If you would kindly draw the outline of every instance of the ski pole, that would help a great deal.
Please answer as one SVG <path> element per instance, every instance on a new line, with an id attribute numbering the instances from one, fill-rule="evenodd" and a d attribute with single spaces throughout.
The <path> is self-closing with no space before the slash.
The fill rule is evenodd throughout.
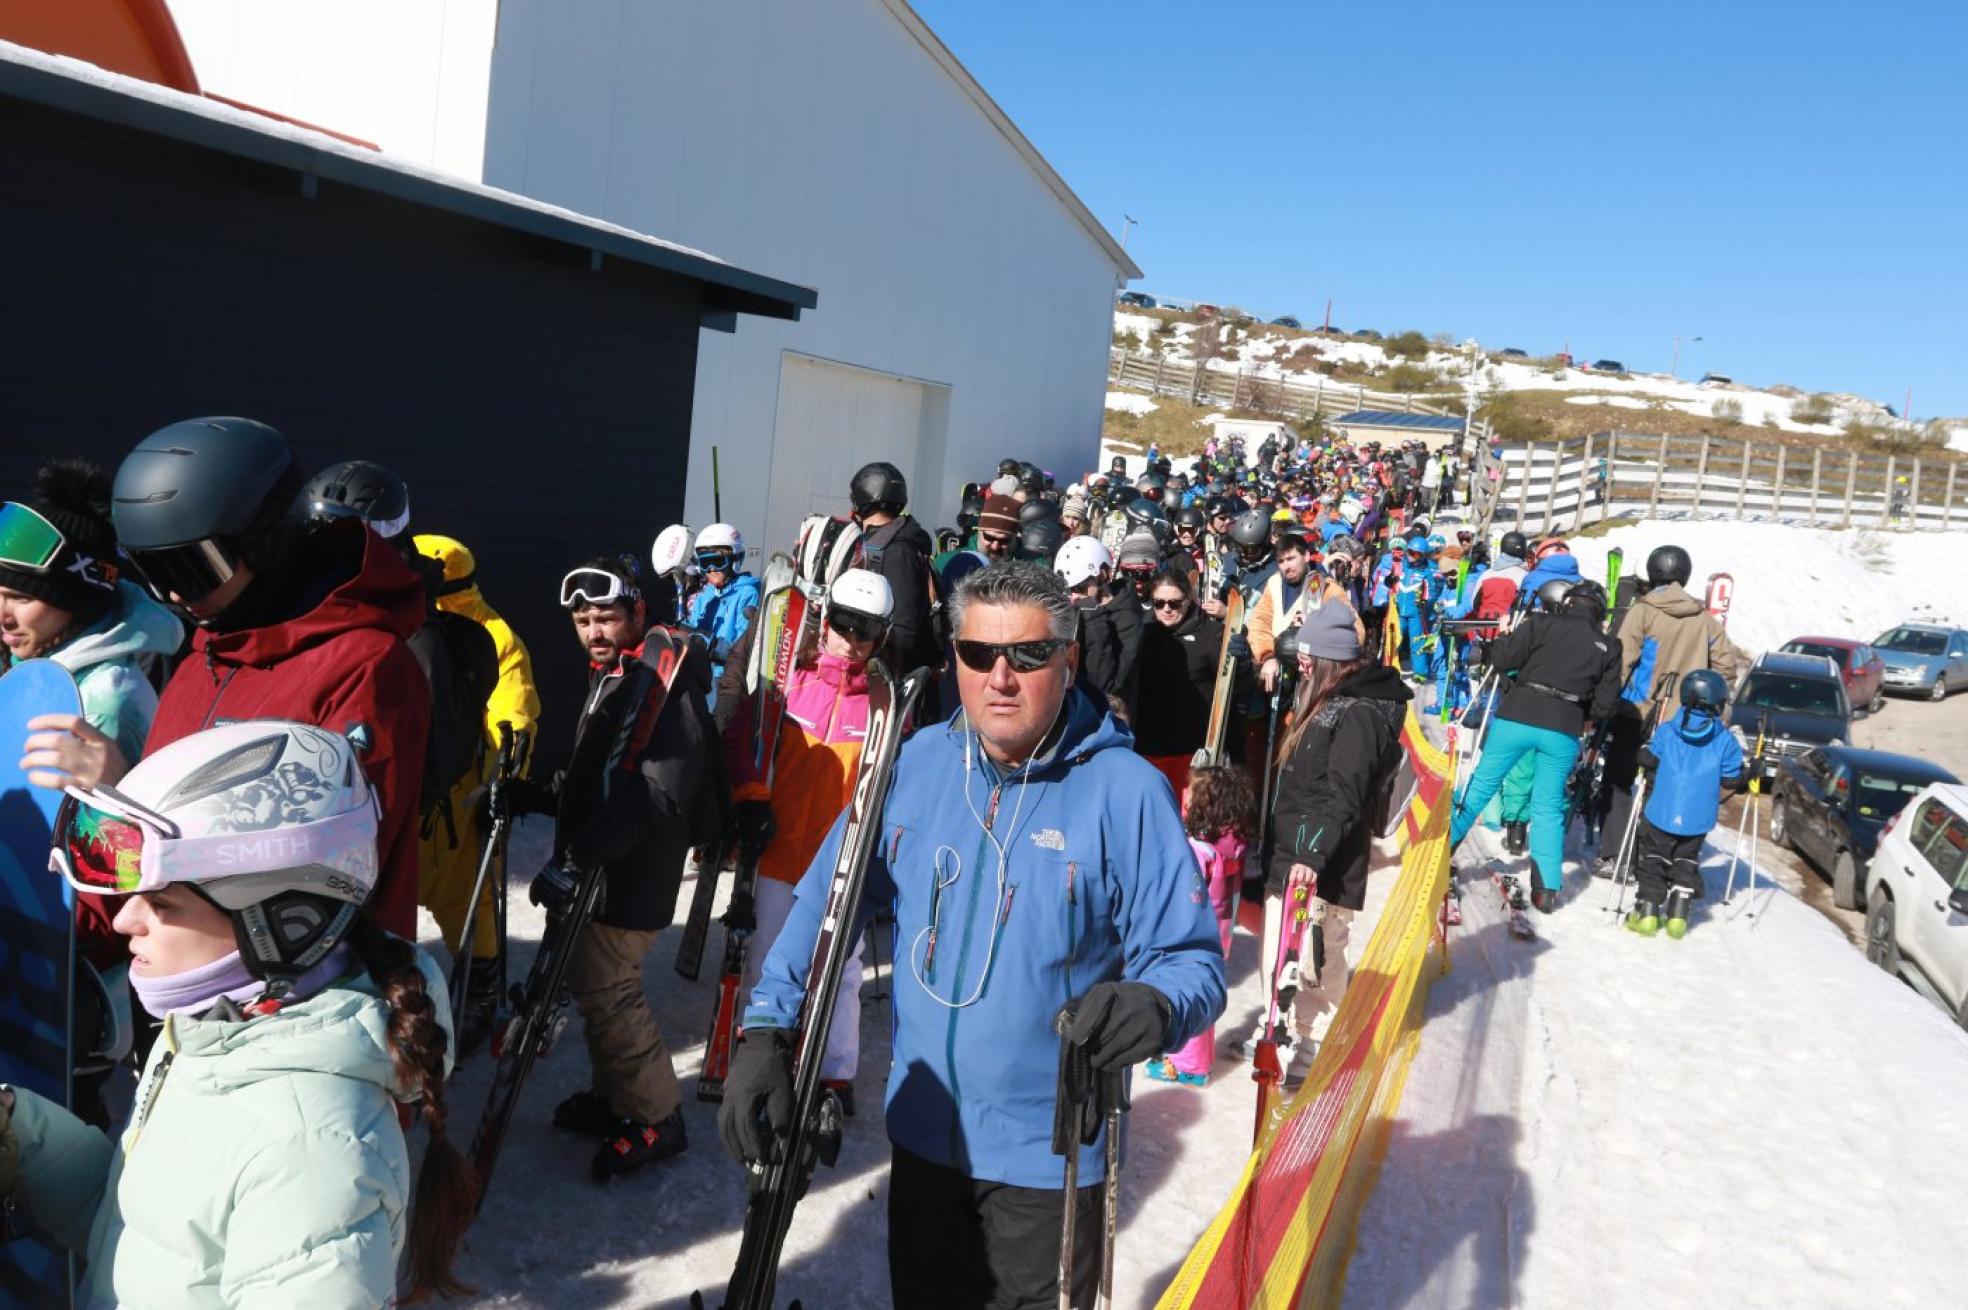
<path id="1" fill-rule="evenodd" d="M 1724 904 L 1731 902 L 1738 864 L 1741 858 L 1745 837 L 1749 830 L 1749 820 L 1761 787 L 1761 761 L 1764 743 L 1764 729 L 1759 727 L 1758 737 L 1750 764 L 1751 774 L 1748 791 L 1738 826 L 1736 842 L 1732 851 L 1729 873 L 1725 887 Z M 1753 891 L 1754 867 L 1752 862 L 1751 875 Z"/>
<path id="2" fill-rule="evenodd" d="M 493 778 L 488 788 L 488 808 L 494 820 L 475 877 L 450 977 L 454 1035 L 462 1031 L 465 1008 L 465 995 L 469 988 L 469 965 L 475 941 L 475 929 L 490 874 L 498 858 L 511 824 L 510 813 L 503 794 L 516 756 L 515 741 L 510 723 L 502 721 L 498 726 L 500 744 Z M 500 956 L 504 953 L 504 937 L 500 931 L 503 895 L 494 907 L 494 923 Z"/>
<path id="3" fill-rule="evenodd" d="M 1070 1034 L 1075 1011 L 1070 1003 L 1060 1009 L 1053 1024 L 1061 1039 L 1055 1100 L 1055 1111 L 1051 1150 L 1064 1157 L 1064 1181 L 1057 1297 L 1059 1310 L 1072 1310 L 1073 1275 L 1080 1147 L 1086 1142 L 1086 1111 L 1093 1078 L 1085 1049 L 1072 1043 Z"/>
<path id="4" fill-rule="evenodd" d="M 1104 1222 L 1102 1261 L 1098 1294 L 1098 1310 L 1113 1310 L 1115 1252 L 1118 1222 L 1119 1170 L 1119 1138 L 1123 1114 L 1129 1107 L 1124 1071 L 1115 1070 L 1099 1076 L 1099 1095 L 1105 1118 L 1103 1198 Z"/>
<path id="5" fill-rule="evenodd" d="M 1608 894 L 1614 903 L 1611 908 L 1614 926 L 1618 925 L 1623 914 L 1626 887 L 1631 871 L 1631 863 L 1637 852 L 1637 829 L 1644 806 L 1647 787 L 1647 776 L 1643 773 L 1637 777 L 1627 825 L 1616 852 L 1613 885 Z"/>

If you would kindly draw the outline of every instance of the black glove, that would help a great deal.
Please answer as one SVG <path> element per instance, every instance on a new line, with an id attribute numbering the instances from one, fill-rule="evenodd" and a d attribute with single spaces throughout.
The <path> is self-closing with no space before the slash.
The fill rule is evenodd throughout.
<path id="1" fill-rule="evenodd" d="M 529 901 L 551 911 L 564 909 L 572 901 L 577 890 L 577 874 L 558 863 L 548 863 L 533 878 L 529 886 Z"/>
<path id="2" fill-rule="evenodd" d="M 1173 1008 L 1168 1000 L 1156 988 L 1140 982 L 1114 981 L 1096 984 L 1077 1001 L 1069 1037 L 1074 1044 L 1087 1048 L 1092 1067 L 1101 1073 L 1122 1069 L 1162 1053 L 1166 1048 L 1166 1039 Z"/>
<path id="3" fill-rule="evenodd" d="M 1233 660 L 1240 662 L 1248 663 L 1253 660 L 1253 652 L 1248 639 L 1244 633 L 1240 632 L 1233 635 L 1229 644 L 1229 652 Z"/>
<path id="4" fill-rule="evenodd" d="M 770 802 L 762 800 L 745 800 L 734 803 L 732 819 L 732 834 L 743 848 L 754 854 L 761 853 L 769 844 L 776 830 L 774 813 Z"/>
<path id="5" fill-rule="evenodd" d="M 507 802 L 515 815 L 536 814 L 551 815 L 557 813 L 559 793 L 565 778 L 565 770 L 557 770 L 548 779 L 524 778 L 512 779 L 507 785 Z"/>
<path id="6" fill-rule="evenodd" d="M 741 1163 L 769 1162 L 777 1156 L 779 1139 L 790 1132 L 794 1103 L 792 1060 L 794 1033 L 786 1028 L 748 1028 L 741 1036 L 731 1056 L 718 1117 L 718 1130 L 728 1153 Z"/>

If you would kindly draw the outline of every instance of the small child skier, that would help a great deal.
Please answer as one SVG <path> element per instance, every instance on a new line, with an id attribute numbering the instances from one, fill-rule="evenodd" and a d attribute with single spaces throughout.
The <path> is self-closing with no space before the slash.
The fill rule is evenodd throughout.
<path id="1" fill-rule="evenodd" d="M 1702 668 L 1684 676 L 1680 691 L 1681 709 L 1654 732 L 1639 754 L 1640 766 L 1653 774 L 1633 845 L 1636 902 L 1624 923 L 1641 936 L 1654 936 L 1665 923 L 1667 935 L 1677 940 L 1686 935 L 1691 904 L 1704 894 L 1699 864 L 1703 841 L 1716 822 L 1722 789 L 1740 790 L 1745 778 L 1742 746 L 1723 725 L 1722 714 L 1728 698 L 1728 685 L 1719 673 Z"/>
<path id="2" fill-rule="evenodd" d="M 1237 765 L 1208 763 L 1208 752 L 1198 751 L 1183 796 L 1184 821 L 1190 844 L 1202 869 L 1209 899 L 1218 923 L 1221 944 L 1226 960 L 1230 950 L 1235 900 L 1248 843 L 1256 825 L 1249 776 Z M 1214 1027 L 1197 1035 L 1169 1055 L 1148 1061 L 1145 1072 L 1152 1079 L 1195 1086 L 1206 1086 L 1214 1054 Z"/>

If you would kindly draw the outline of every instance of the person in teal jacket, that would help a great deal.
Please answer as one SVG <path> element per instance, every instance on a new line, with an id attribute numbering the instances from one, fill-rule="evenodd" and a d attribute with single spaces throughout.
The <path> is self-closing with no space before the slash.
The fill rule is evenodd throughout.
<path id="1" fill-rule="evenodd" d="M 408 1295 L 460 1290 L 449 1272 L 453 1251 L 474 1206 L 468 1170 L 444 1135 L 449 1013 L 441 971 L 414 946 L 383 932 L 359 907 L 376 882 L 376 807 L 348 740 L 310 725 L 260 720 L 224 726 L 178 740 L 135 767 L 115 791 L 73 794 L 57 821 L 54 860 L 76 888 L 127 894 L 115 924 L 130 940 L 133 985 L 144 1008 L 165 1023 L 140 1083 L 130 1124 L 117 1144 L 28 1088 L 0 1087 L 0 1195 L 57 1241 L 87 1257 L 80 1305 L 212 1308 L 300 1307 L 363 1310 L 394 1303 L 399 1256 L 409 1250 Z M 398 1104 L 420 1104 L 433 1134 L 415 1196 Z M 239 927 L 260 912 L 283 929 L 251 937 Z M 302 843 L 311 862 L 290 867 Z"/>
<path id="2" fill-rule="evenodd" d="M 1225 1005 L 1224 957 L 1206 887 L 1167 779 L 1133 750 L 1129 729 L 1076 685 L 1075 611 L 1058 573 L 1032 562 L 1002 561 L 968 575 L 952 597 L 961 714 L 924 728 L 900 751 L 861 910 L 894 913 L 893 1051 L 885 1117 L 894 1152 L 889 1194 L 889 1255 L 895 1305 L 1054 1304 L 1059 1246 L 1030 1240 L 1030 1215 L 1044 1213 L 1056 1235 L 1063 1198 L 1062 1159 L 1050 1151 L 1060 1036 L 1052 1025 L 1063 1006 L 1073 1006 L 1070 1034 L 1100 1069 L 1123 1069 L 1176 1049 L 1217 1020 Z M 727 1149 L 744 1160 L 765 1159 L 790 1103 L 792 1036 L 844 826 L 843 816 L 809 866 L 747 1007 L 719 1118 Z M 1098 1139 L 1080 1153 L 1080 1233 L 1097 1233 L 1104 1145 Z M 1091 1277 L 1100 1242 L 1076 1248 L 1075 1286 Z"/>
<path id="3" fill-rule="evenodd" d="M 714 523 L 698 534 L 695 545 L 695 560 L 703 572 L 704 583 L 691 598 L 683 625 L 703 635 L 709 645 L 715 674 L 721 675 L 726 662 L 756 615 L 761 595 L 759 579 L 743 571 L 744 547 L 742 536 L 730 524 Z M 711 699 L 714 703 L 717 680 L 714 676 Z"/>

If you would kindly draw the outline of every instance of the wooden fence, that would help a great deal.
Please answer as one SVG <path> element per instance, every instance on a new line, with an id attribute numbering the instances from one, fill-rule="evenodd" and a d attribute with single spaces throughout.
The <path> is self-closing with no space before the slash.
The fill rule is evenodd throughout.
<path id="1" fill-rule="evenodd" d="M 1566 531 L 1615 516 L 1750 519 L 1839 528 L 1863 527 L 1937 531 L 1968 526 L 1968 474 L 1960 473 L 1961 461 L 1941 457 L 1869 453 L 1815 446 L 1754 442 L 1707 436 L 1674 436 L 1613 431 L 1482 452 L 1477 469 L 1479 514 L 1497 530 Z"/>
<path id="2" fill-rule="evenodd" d="M 1306 419 L 1347 413 L 1362 409 L 1445 416 L 1452 411 L 1409 395 L 1377 391 L 1312 374 L 1308 380 L 1263 377 L 1230 360 L 1171 362 L 1161 355 L 1146 356 L 1117 347 L 1110 349 L 1109 385 L 1178 398 L 1192 404 L 1273 414 L 1282 419 Z"/>

